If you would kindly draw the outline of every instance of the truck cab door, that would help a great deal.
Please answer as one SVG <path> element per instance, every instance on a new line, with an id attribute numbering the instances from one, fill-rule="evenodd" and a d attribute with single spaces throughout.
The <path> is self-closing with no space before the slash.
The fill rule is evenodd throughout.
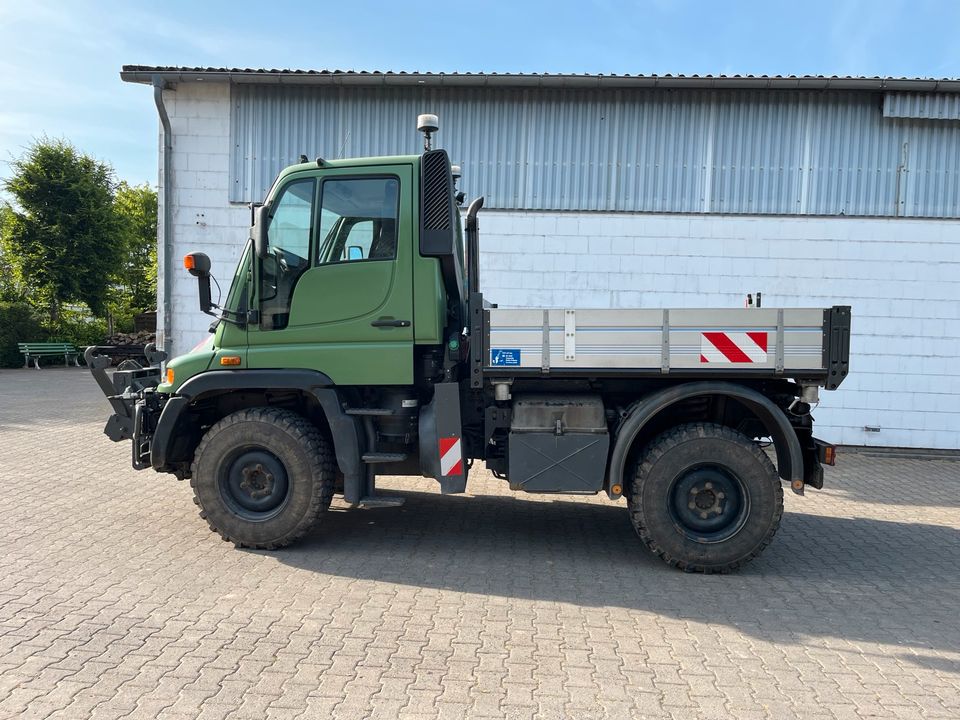
<path id="1" fill-rule="evenodd" d="M 339 385 L 411 384 L 413 380 L 413 307 L 412 274 L 413 263 L 411 165 L 374 167 L 327 169 L 321 177 L 291 177 L 275 195 L 268 227 L 269 252 L 259 263 L 258 292 L 260 323 L 249 330 L 248 366 L 252 368 L 307 368 L 322 371 Z"/>

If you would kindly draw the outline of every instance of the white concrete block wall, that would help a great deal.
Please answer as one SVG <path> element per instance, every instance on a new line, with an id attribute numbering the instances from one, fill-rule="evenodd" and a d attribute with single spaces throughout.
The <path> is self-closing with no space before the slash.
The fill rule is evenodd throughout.
<path id="1" fill-rule="evenodd" d="M 741 307 L 746 292 L 762 291 L 766 307 L 853 305 L 852 373 L 837 392 L 825 392 L 816 416 L 819 436 L 843 444 L 960 449 L 960 221 L 890 219 L 518 212 L 486 210 L 481 214 L 482 282 L 487 298 L 504 306 L 585 307 Z M 228 203 L 230 98 L 227 84 L 187 84 L 163 93 L 174 131 L 173 167 L 174 243 L 172 340 L 174 353 L 183 353 L 205 337 L 210 318 L 198 312 L 196 282 L 180 266 L 182 255 L 195 249 L 208 253 L 225 292 L 248 234 L 249 209 Z M 865 425 L 880 425 L 880 433 L 864 432 Z"/>
<path id="2" fill-rule="evenodd" d="M 837 392 L 825 392 L 815 414 L 819 437 L 844 444 L 960 449 L 960 221 L 891 219 L 542 213 L 486 211 L 481 216 L 481 283 L 486 298 L 503 306 L 588 307 L 741 307 L 746 293 L 763 292 L 763 306 L 816 307 L 847 303 L 853 307 L 850 375 Z M 881 427 L 879 434 L 863 430 L 866 425 Z"/>
<path id="3" fill-rule="evenodd" d="M 229 163 L 229 131 L 230 97 L 228 85 L 215 83 L 205 86 L 193 83 L 182 83 L 174 90 L 164 91 L 164 98 L 173 131 L 172 175 L 173 183 L 173 212 L 172 225 L 174 242 L 171 303 L 172 307 L 172 353 L 184 353 L 205 337 L 212 318 L 199 312 L 196 280 L 182 268 L 182 256 L 191 251 L 203 251 L 211 257 L 213 272 L 225 294 L 245 242 L 249 226 L 249 209 L 245 206 L 228 203 Z M 163 308 L 163 267 L 158 282 L 158 307 Z M 217 290 L 214 284 L 212 297 L 217 301 Z"/>

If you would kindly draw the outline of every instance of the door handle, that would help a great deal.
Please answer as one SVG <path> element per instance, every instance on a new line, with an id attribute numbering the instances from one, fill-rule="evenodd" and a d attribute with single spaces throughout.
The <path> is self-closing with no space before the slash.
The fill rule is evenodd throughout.
<path id="1" fill-rule="evenodd" d="M 384 318 L 381 318 L 371 322 L 371 326 L 376 327 L 411 327 L 411 321 L 407 320 L 400 320 Z"/>

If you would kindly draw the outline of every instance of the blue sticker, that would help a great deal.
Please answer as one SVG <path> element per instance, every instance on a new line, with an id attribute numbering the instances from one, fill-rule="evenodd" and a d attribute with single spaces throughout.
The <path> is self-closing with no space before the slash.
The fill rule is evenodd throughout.
<path id="1" fill-rule="evenodd" d="M 520 366 L 521 362 L 521 353 L 520 349 L 491 348 L 491 366 Z"/>

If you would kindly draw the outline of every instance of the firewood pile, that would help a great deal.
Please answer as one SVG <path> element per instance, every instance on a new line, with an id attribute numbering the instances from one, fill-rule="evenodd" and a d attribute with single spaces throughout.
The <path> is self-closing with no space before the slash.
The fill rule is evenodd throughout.
<path id="1" fill-rule="evenodd" d="M 147 344 L 155 342 L 155 333 L 147 330 L 128 333 L 115 333 L 105 338 L 103 342 L 99 344 L 99 353 L 111 357 L 114 365 L 126 359 L 133 359 L 145 365 L 144 349 Z"/>
<path id="2" fill-rule="evenodd" d="M 147 330 L 129 333 L 116 333 L 107 337 L 101 342 L 101 346 L 124 346 L 135 345 L 143 347 L 147 344 L 155 341 L 155 333 Z"/>

